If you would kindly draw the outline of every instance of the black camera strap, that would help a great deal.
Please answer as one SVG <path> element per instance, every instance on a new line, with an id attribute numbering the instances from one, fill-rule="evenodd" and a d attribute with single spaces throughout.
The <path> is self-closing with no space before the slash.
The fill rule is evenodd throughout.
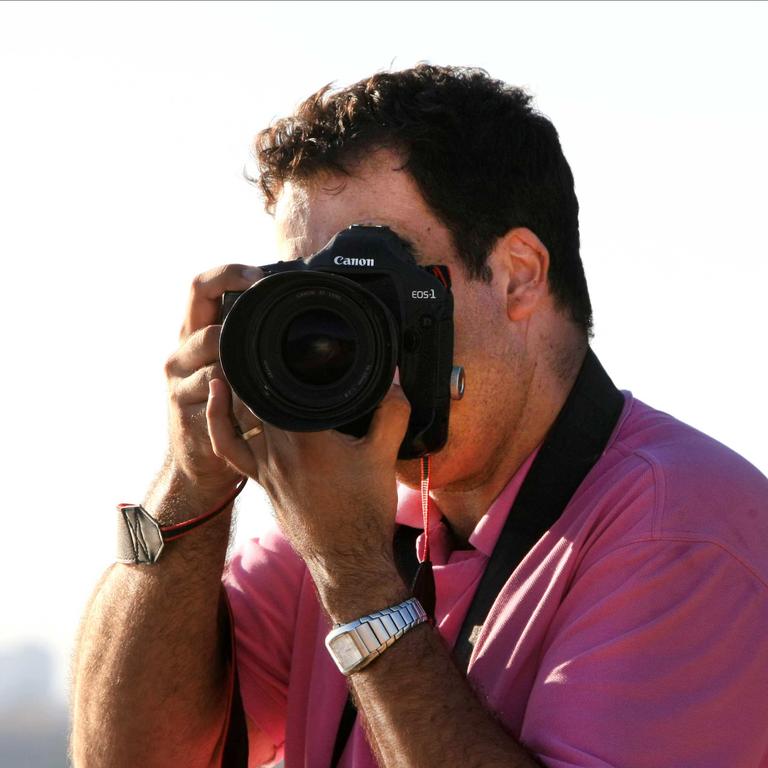
<path id="1" fill-rule="evenodd" d="M 241 695 L 234 637 L 234 621 L 224 585 L 222 584 L 218 616 L 220 637 L 225 656 L 225 662 L 232 666 L 232 684 L 229 719 L 227 727 L 226 739 L 223 748 L 221 768 L 248 768 L 249 747 L 246 717 Z"/>
<path id="2" fill-rule="evenodd" d="M 540 449 L 518 493 L 483 574 L 452 652 L 457 664 L 466 675 L 472 652 L 483 625 L 499 593 L 516 568 L 544 533 L 556 522 L 582 482 L 603 453 L 623 409 L 624 397 L 614 385 L 593 352 L 589 349 L 572 390 Z M 394 550 L 399 569 L 407 582 L 412 581 L 418 566 L 415 549 L 415 541 L 421 530 L 399 525 L 395 535 Z M 338 766 L 358 712 L 349 696 L 342 713 L 331 762 L 331 768 Z"/>

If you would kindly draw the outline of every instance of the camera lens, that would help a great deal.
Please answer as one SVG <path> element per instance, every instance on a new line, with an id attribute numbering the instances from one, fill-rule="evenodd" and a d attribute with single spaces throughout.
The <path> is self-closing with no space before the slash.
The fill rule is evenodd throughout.
<path id="1" fill-rule="evenodd" d="M 357 341 L 357 334 L 347 321 L 337 313 L 321 309 L 315 309 L 303 313 L 292 320 L 286 328 L 282 346 L 283 358 L 289 371 L 303 384 L 322 386 L 332 384 L 340 380 L 351 368 L 355 360 Z"/>
<path id="2" fill-rule="evenodd" d="M 296 431 L 314 431 L 348 425 L 372 412 L 389 389 L 398 357 L 399 333 L 394 316 L 377 296 L 346 277 L 312 270 L 298 270 L 274 274 L 265 278 L 241 295 L 229 311 L 221 331 L 220 356 L 223 371 L 236 395 L 261 419 L 281 428 Z"/>

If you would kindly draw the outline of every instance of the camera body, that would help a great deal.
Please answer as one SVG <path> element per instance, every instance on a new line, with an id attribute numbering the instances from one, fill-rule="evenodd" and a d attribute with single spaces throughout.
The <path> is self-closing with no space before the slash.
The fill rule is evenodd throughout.
<path id="1" fill-rule="evenodd" d="M 264 277 L 245 292 L 229 292 L 222 298 L 221 367 L 234 392 L 259 419 L 289 431 L 318 431 L 331 428 L 356 436 L 366 435 L 374 411 L 389 389 L 397 367 L 401 386 L 412 407 L 409 425 L 397 456 L 410 460 L 441 449 L 447 440 L 453 363 L 453 300 L 446 266 L 417 266 L 408 245 L 387 227 L 354 225 L 334 236 L 325 247 L 305 260 L 279 262 L 263 267 Z"/>

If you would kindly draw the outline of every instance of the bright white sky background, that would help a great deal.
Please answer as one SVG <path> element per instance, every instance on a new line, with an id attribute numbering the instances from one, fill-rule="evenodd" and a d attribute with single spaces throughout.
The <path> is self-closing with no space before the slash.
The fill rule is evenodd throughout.
<path id="1" fill-rule="evenodd" d="M 2 526 L 0 650 L 28 641 L 43 641 L 55 648 L 60 692 L 64 690 L 65 663 L 85 600 L 113 553 L 115 503 L 141 499 L 164 454 L 166 408 L 163 363 L 176 344 L 189 282 L 197 272 L 225 262 L 266 263 L 275 260 L 270 220 L 261 211 L 258 195 L 239 175 L 253 134 L 327 81 L 347 83 L 384 68 L 403 68 L 420 60 L 482 66 L 495 76 L 529 88 L 558 128 L 580 196 L 583 255 L 596 315 L 595 349 L 618 386 L 717 437 L 768 473 L 765 316 L 768 299 L 768 45 L 768 6 L 760 3 L 246 3 L 4 3 L 0 6 L 0 306 L 3 333 L 2 418 Z M 247 490 L 240 511 L 239 536 L 251 534 L 270 520 L 261 494 Z"/>

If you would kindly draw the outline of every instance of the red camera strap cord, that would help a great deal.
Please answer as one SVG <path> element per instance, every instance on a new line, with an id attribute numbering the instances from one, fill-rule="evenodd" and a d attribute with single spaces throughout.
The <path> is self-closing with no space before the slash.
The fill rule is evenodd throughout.
<path id="1" fill-rule="evenodd" d="M 420 560 L 424 562 L 429 560 L 429 539 L 430 517 L 430 499 L 429 495 L 430 483 L 431 457 L 427 455 L 421 458 L 421 500 L 423 523 L 423 542 L 422 551 L 420 554 Z"/>
<path id="2" fill-rule="evenodd" d="M 430 486 L 431 456 L 427 455 L 421 458 L 421 498 L 423 522 L 423 536 L 418 568 L 412 586 L 412 593 L 419 601 L 427 614 L 430 623 L 434 626 L 435 620 L 434 616 L 436 600 L 435 586 L 429 547 L 430 513 L 430 498 L 429 494 Z"/>

